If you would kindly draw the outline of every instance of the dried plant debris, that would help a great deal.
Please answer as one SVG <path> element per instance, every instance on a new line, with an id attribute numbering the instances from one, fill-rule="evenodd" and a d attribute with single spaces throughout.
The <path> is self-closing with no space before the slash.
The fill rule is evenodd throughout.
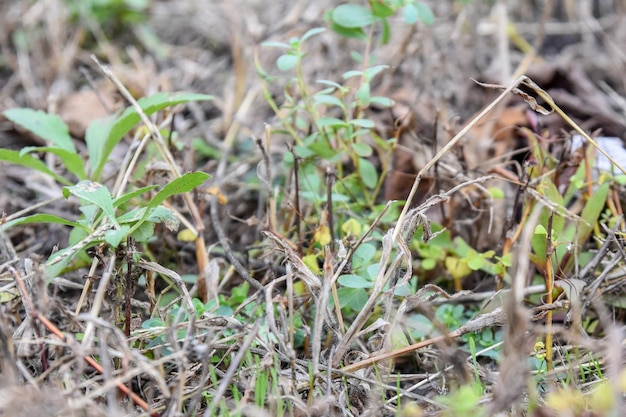
<path id="1" fill-rule="evenodd" d="M 622 325 L 626 319 L 625 276 L 626 93 L 623 74 L 626 9 L 623 2 L 604 0 L 584 2 L 376 1 L 119 1 L 0 1 L 0 160 L 0 416 L 408 416 L 622 416 L 625 380 Z"/>

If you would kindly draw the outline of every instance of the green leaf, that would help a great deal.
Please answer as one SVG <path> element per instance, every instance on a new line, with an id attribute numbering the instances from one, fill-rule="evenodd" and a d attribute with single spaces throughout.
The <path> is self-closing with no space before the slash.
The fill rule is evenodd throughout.
<path id="1" fill-rule="evenodd" d="M 331 17 L 333 22 L 345 28 L 361 28 L 369 25 L 375 22 L 376 18 L 373 14 L 371 10 L 363 6 L 355 4 L 343 4 L 333 9 Z"/>
<path id="2" fill-rule="evenodd" d="M 338 278 L 338 283 L 345 287 L 352 288 L 369 288 L 373 287 L 373 282 L 362 277 L 357 275 L 347 274 L 348 275 L 343 275 Z"/>
<path id="3" fill-rule="evenodd" d="M 338 98 L 334 96 L 325 94 L 321 94 L 319 95 L 315 95 L 313 98 L 316 103 L 316 104 L 333 105 L 337 106 L 343 109 L 345 108 L 345 106 L 343 102 Z"/>
<path id="4" fill-rule="evenodd" d="M 487 189 L 489 190 L 488 191 L 492 197 L 492 198 L 497 199 L 504 199 L 505 195 L 503 190 L 501 188 L 495 187 L 491 187 Z"/>
<path id="5" fill-rule="evenodd" d="M 365 70 L 365 74 L 368 80 L 371 80 L 376 77 L 376 75 L 389 68 L 389 66 L 387 65 L 379 65 L 372 67 L 368 68 Z"/>
<path id="6" fill-rule="evenodd" d="M 347 38 L 364 39 L 367 37 L 364 30 L 361 28 L 347 28 L 337 24 L 331 21 L 330 26 L 333 31 L 342 36 Z"/>
<path id="7" fill-rule="evenodd" d="M 132 238 L 139 242 L 145 242 L 149 239 L 154 235 L 154 227 L 155 223 L 147 221 L 141 224 L 132 234 Z"/>
<path id="8" fill-rule="evenodd" d="M 151 214 L 153 209 L 162 204 L 165 200 L 174 195 L 180 194 L 191 191 L 208 179 L 210 175 L 204 172 L 191 172 L 173 180 L 164 186 L 162 190 L 158 192 L 156 196 L 150 201 L 146 207 L 146 211 L 143 213 L 142 217 L 131 229 L 131 234 L 146 220 L 149 214 Z"/>
<path id="9" fill-rule="evenodd" d="M 365 107 L 369 106 L 371 94 L 370 93 L 370 86 L 369 82 L 364 82 L 358 89 L 355 95 L 355 97 L 360 107 Z"/>
<path id="10" fill-rule="evenodd" d="M 361 268 L 370 264 L 376 253 L 376 247 L 369 243 L 363 243 L 356 249 L 352 259 L 353 263 L 353 269 L 357 270 Z"/>
<path id="11" fill-rule="evenodd" d="M 395 9 L 391 7 L 383 2 L 379 1 L 373 1 L 369 3 L 371 4 L 372 10 L 373 15 L 379 18 L 383 19 L 391 16 L 395 13 Z"/>
<path id="12" fill-rule="evenodd" d="M 267 41 L 269 42 L 264 42 L 263 41 L 262 46 L 270 47 L 274 47 L 286 49 L 291 49 L 291 46 L 288 44 L 280 42 L 275 42 Z"/>
<path id="13" fill-rule="evenodd" d="M 108 244 L 115 248 L 117 248 L 121 242 L 121 241 L 125 239 L 128 234 L 130 230 L 130 226 L 124 225 L 117 229 L 109 230 L 105 232 L 104 239 Z"/>
<path id="14" fill-rule="evenodd" d="M 370 98 L 370 102 L 373 103 L 377 104 L 384 107 L 390 107 L 394 104 L 393 100 L 387 97 L 378 96 L 374 96 Z"/>
<path id="15" fill-rule="evenodd" d="M 180 223 L 179 219 L 172 210 L 161 205 L 150 210 L 148 216 L 145 216 L 145 221 L 153 223 L 165 223 L 167 228 L 171 230 L 177 230 Z M 134 223 L 143 219 L 146 211 L 146 207 L 142 207 L 130 211 L 118 217 L 118 222 L 121 224 L 129 224 Z"/>
<path id="16" fill-rule="evenodd" d="M 4 149 L 0 149 L 0 161 L 4 161 L 15 164 L 27 167 L 43 173 L 53 178 L 60 183 L 66 185 L 71 185 L 72 183 L 68 180 L 53 172 L 39 159 L 27 154 L 21 155 L 19 151 Z"/>
<path id="17" fill-rule="evenodd" d="M 58 224 L 82 228 L 87 229 L 78 223 L 65 219 L 61 217 L 49 214 L 36 214 L 30 216 L 19 218 L 9 221 L 4 224 L 0 226 L 0 231 L 3 231 L 11 227 L 20 225 L 25 224 L 44 223 L 51 224 Z"/>
<path id="18" fill-rule="evenodd" d="M 360 311 L 365 305 L 367 301 L 368 297 L 367 293 L 364 289 L 360 288 L 354 288 L 344 287 L 337 290 L 340 306 L 342 308 L 348 307 L 354 311 Z"/>
<path id="19" fill-rule="evenodd" d="M 316 155 L 323 159 L 330 159 L 334 158 L 338 153 L 324 141 L 317 141 L 310 144 L 307 148 L 311 151 Z M 300 153 L 298 153 L 301 157 Z"/>
<path id="20" fill-rule="evenodd" d="M 471 257 L 467 260 L 467 264 L 470 268 L 471 269 L 475 271 L 479 270 L 485 265 L 486 261 L 486 260 L 476 253 L 475 255 Z"/>
<path id="21" fill-rule="evenodd" d="M 594 225 L 596 224 L 603 209 L 604 208 L 610 187 L 610 183 L 605 183 L 596 190 L 589 198 L 581 214 L 581 218 L 586 222 L 581 222 L 579 233 L 580 243 L 587 239 L 593 229 Z"/>
<path id="22" fill-rule="evenodd" d="M 432 11 L 428 5 L 424 2 L 418 2 L 414 3 L 418 13 L 418 19 L 426 25 L 430 25 L 434 24 L 435 17 Z"/>
<path id="23" fill-rule="evenodd" d="M 200 185 L 210 177 L 210 175 L 204 172 L 197 171 L 195 172 L 187 173 L 165 185 L 150 202 L 147 207 L 149 208 L 153 208 L 161 204 L 168 198 L 174 195 L 180 194 L 191 191 L 195 188 Z"/>
<path id="24" fill-rule="evenodd" d="M 374 121 L 367 119 L 354 119 L 349 122 L 349 123 L 360 128 L 371 129 L 375 127 L 375 125 Z"/>
<path id="25" fill-rule="evenodd" d="M 408 3 L 405 7 L 403 11 L 403 16 L 406 23 L 411 25 L 416 23 L 418 20 L 419 16 L 419 12 L 415 4 L 413 3 Z"/>
<path id="26" fill-rule="evenodd" d="M 435 259 L 429 258 L 425 258 L 427 259 L 422 259 L 420 264 L 421 268 L 427 271 L 430 270 L 434 269 L 437 265 L 437 261 Z"/>
<path id="27" fill-rule="evenodd" d="M 318 34 L 322 33 L 327 29 L 319 27 L 317 28 L 313 28 L 306 32 L 301 38 L 301 42 L 303 42 L 312 37 Z"/>
<path id="28" fill-rule="evenodd" d="M 57 147 L 76 154 L 76 150 L 69 134 L 69 130 L 67 126 L 58 115 L 48 113 L 27 108 L 13 108 L 3 112 L 4 116 L 14 123 L 24 128 L 43 139 L 53 144 Z"/>
<path id="29" fill-rule="evenodd" d="M 115 216 L 115 212 L 111 195 L 108 188 L 96 182 L 85 180 L 79 182 L 77 185 L 64 188 L 64 195 L 68 197 L 68 192 L 87 202 L 94 204 L 103 210 L 104 213 L 111 222 L 113 224 L 119 229 L 119 224 Z"/>
<path id="30" fill-rule="evenodd" d="M 21 149 L 20 154 L 23 155 L 33 152 L 46 152 L 54 154 L 58 156 L 67 170 L 76 176 L 79 180 L 83 180 L 87 179 L 83 159 L 74 151 L 69 151 L 61 148 L 53 147 L 26 147 Z"/>
<path id="31" fill-rule="evenodd" d="M 299 58 L 295 55 L 291 54 L 286 54 L 282 55 L 277 59 L 276 64 L 279 69 L 283 71 L 287 71 L 293 68 L 297 65 L 298 59 Z"/>
<path id="32" fill-rule="evenodd" d="M 148 186 L 137 189 L 127 193 L 113 200 L 113 206 L 118 207 L 135 197 L 155 189 L 159 187 L 158 185 L 151 185 L 153 186 Z"/>
<path id="33" fill-rule="evenodd" d="M 93 168 L 93 173 L 91 178 L 95 179 L 99 178 L 111 152 L 120 140 L 140 121 L 140 117 L 136 110 L 132 106 L 127 108 L 119 115 L 108 118 L 96 120 L 90 124 L 87 130 L 85 140 L 89 151 L 90 163 Z M 212 100 L 213 96 L 201 94 L 185 93 L 157 93 L 149 97 L 139 99 L 138 104 L 146 115 L 150 115 L 165 108 L 188 102 L 197 101 L 205 101 Z"/>
<path id="34" fill-rule="evenodd" d="M 364 184 L 369 188 L 373 189 L 376 185 L 378 181 L 378 174 L 372 162 L 367 159 L 359 158 L 359 164 L 358 168 L 359 174 Z"/>
<path id="35" fill-rule="evenodd" d="M 370 145 L 363 143 L 353 143 L 352 147 L 356 154 L 361 157 L 368 157 L 372 155 L 373 151 L 372 147 Z"/>
<path id="36" fill-rule="evenodd" d="M 329 127 L 338 128 L 345 127 L 347 126 L 346 122 L 340 119 L 333 117 L 320 117 L 317 121 L 317 125 L 320 127 Z"/>

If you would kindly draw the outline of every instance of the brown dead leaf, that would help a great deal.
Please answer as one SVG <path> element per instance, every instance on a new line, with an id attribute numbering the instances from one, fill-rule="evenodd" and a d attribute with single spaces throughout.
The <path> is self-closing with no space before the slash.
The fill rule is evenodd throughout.
<path id="1" fill-rule="evenodd" d="M 73 137 L 79 138 L 83 138 L 87 128 L 91 122 L 97 119 L 105 117 L 120 108 L 120 102 L 116 100 L 116 94 L 112 88 L 102 88 L 97 92 L 90 90 L 83 90 L 73 93 L 60 101 L 59 108 L 59 115 L 68 126 Z"/>

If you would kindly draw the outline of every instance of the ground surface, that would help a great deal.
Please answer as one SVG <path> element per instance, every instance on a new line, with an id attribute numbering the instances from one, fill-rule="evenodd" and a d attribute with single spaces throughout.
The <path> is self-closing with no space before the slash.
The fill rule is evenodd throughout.
<path id="1" fill-rule="evenodd" d="M 184 221 L 175 231 L 158 221 L 145 240 L 123 238 L 116 250 L 93 233 L 65 269 L 53 272 L 49 257 L 81 240 L 70 227 L 50 220 L 0 229 L 0 415 L 138 415 L 142 412 L 169 415 L 619 415 L 624 388 L 622 369 L 624 252 L 621 244 L 624 171 L 623 141 L 626 137 L 626 4 L 618 0 L 536 2 L 426 1 L 434 21 L 421 9 L 416 25 L 406 24 L 402 8 L 388 18 L 390 39 L 379 24 L 366 27 L 364 39 L 346 38 L 329 29 L 328 13 L 341 4 L 336 1 L 150 1 L 133 12 L 124 1 L 85 2 L 20 0 L 0 3 L 0 110 L 30 108 L 56 114 L 68 125 L 74 148 L 92 174 L 88 128 L 93 121 L 130 105 L 91 56 L 95 55 L 136 98 L 178 91 L 213 95 L 211 100 L 193 101 L 153 115 L 179 174 L 200 170 L 212 176 L 192 193 L 173 195 L 162 203 Z M 63 160 L 42 150 L 34 154 L 69 184 L 33 168 L 0 161 L 0 209 L 3 223 L 40 212 L 73 222 L 87 217 L 83 200 L 63 197 L 63 187 L 78 182 Z M 128 164 L 147 128 L 129 131 L 116 145 L 96 182 L 120 194 L 153 184 L 163 186 L 177 177 L 154 143 L 145 146 L 134 169 Z M 0 115 L 0 148 L 13 150 L 46 145 L 32 120 L 22 124 Z M 303 42 L 301 59 L 295 68 L 276 68 L 285 49 L 268 46 L 267 42 L 291 43 L 318 26 L 326 29 Z M 417 173 L 429 163 L 407 214 L 395 200 L 406 200 Z M 583 149 L 581 132 L 593 134 L 612 162 L 590 145 Z M 377 75 L 345 77 L 346 71 L 365 69 L 385 65 Z M 117 213 L 147 204 L 137 196 L 117 206 Z M 497 96 L 523 74 L 530 76 L 512 94 Z M 533 100 L 534 96 L 551 114 L 532 112 Z M 489 104 L 495 106 L 484 118 L 476 115 Z M 334 82 L 346 87 L 320 94 Z M 118 185 L 125 172 L 130 176 L 125 188 Z"/>

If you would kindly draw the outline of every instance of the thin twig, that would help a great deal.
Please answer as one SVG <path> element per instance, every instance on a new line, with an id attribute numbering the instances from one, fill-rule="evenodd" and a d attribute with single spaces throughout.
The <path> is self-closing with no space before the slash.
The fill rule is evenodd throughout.
<path id="1" fill-rule="evenodd" d="M 227 389 L 236 373 L 244 356 L 248 353 L 248 349 L 256 337 L 261 325 L 261 321 L 257 320 L 253 328 L 249 331 L 248 335 L 241 345 L 241 347 L 231 362 L 228 369 L 219 386 L 210 404 L 205 411 L 203 417 L 214 416 L 214 411 L 225 394 Z"/>
<path id="2" fill-rule="evenodd" d="M 213 228 L 223 249 L 226 256 L 231 264 L 244 280 L 250 284 L 254 288 L 258 291 L 263 292 L 264 288 L 262 284 L 251 276 L 248 272 L 234 255 L 224 231 L 221 225 L 218 212 L 218 202 L 216 196 L 210 196 L 209 199 L 210 215 Z"/>

